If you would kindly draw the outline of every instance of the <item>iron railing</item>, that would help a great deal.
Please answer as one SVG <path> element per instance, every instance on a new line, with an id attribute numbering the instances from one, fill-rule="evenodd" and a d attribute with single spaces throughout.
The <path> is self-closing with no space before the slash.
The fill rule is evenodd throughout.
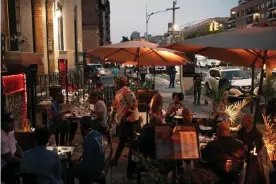
<path id="1" fill-rule="evenodd" d="M 84 80 L 83 74 L 83 70 L 69 70 L 67 76 L 62 79 L 62 78 L 59 73 L 53 73 L 42 75 L 37 75 L 36 79 L 37 81 L 37 92 L 36 96 L 37 100 L 37 103 L 39 103 L 46 100 L 51 100 L 50 93 L 50 87 L 53 86 L 60 86 L 62 89 L 62 93 L 67 97 L 66 101 L 77 106 L 85 106 L 87 109 L 89 105 L 86 102 L 89 94 L 94 91 L 98 87 L 96 83 L 91 81 L 92 80 Z M 102 92 L 106 104 L 110 104 L 113 100 L 115 96 L 114 89 L 113 85 L 104 85 L 104 88 Z M 67 81 L 61 81 L 65 79 Z"/>

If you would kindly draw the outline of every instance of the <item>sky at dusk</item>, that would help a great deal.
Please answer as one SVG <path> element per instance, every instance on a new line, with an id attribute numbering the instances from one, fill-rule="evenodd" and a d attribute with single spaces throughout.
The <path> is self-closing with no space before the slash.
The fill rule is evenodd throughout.
<path id="1" fill-rule="evenodd" d="M 167 9 L 172 7 L 173 0 L 110 0 L 111 8 L 111 13 L 110 17 L 111 21 L 111 35 L 112 43 L 120 42 L 122 36 L 128 36 L 134 31 L 140 32 L 140 35 L 143 36 L 146 30 L 146 6 L 147 4 L 148 13 L 154 12 Z M 180 7 L 180 9 L 176 11 L 176 25 L 182 25 L 198 19 L 201 19 L 211 17 L 230 17 L 230 9 L 238 5 L 238 0 L 177 0 L 177 7 Z M 167 31 L 169 22 L 172 22 L 172 11 L 167 11 L 169 12 L 164 12 L 151 16 L 148 26 L 149 34 L 153 35 L 162 35 Z"/>

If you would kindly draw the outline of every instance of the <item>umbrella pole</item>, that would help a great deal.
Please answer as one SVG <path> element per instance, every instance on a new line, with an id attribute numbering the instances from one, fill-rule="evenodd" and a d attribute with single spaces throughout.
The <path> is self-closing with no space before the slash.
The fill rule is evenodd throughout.
<path id="1" fill-rule="evenodd" d="M 255 73 L 255 67 L 253 64 L 251 68 L 252 72 L 252 76 L 251 91 L 251 100 L 250 109 L 250 113 L 253 113 L 254 100 L 253 100 L 254 86 L 254 79 L 255 75 L 254 77 Z"/>
<path id="2" fill-rule="evenodd" d="M 251 91 L 251 98 L 250 111 L 251 115 L 253 113 L 254 99 L 253 100 L 254 86 L 255 72 L 255 64 L 258 58 L 257 56 L 256 58 L 252 64 L 251 66 L 252 76 Z"/>
<path id="3" fill-rule="evenodd" d="M 153 80 L 153 91 L 155 88 L 155 65 L 154 68 L 153 73 L 154 71 Z"/>
<path id="4" fill-rule="evenodd" d="M 254 120 L 254 127 L 256 127 L 257 117 L 260 112 L 260 107 L 259 109 L 260 101 L 260 96 L 262 91 L 263 83 L 264 72 L 265 68 L 264 70 L 264 66 L 266 63 L 266 58 L 263 58 L 263 64 L 261 72 L 260 81 L 259 88 L 257 96 L 255 111 Z"/>

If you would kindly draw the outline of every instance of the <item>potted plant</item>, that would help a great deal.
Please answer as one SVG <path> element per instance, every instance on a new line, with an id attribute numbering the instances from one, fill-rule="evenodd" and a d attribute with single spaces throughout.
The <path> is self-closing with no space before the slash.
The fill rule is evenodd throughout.
<path id="1" fill-rule="evenodd" d="M 184 184 L 213 184 L 217 183 L 219 179 L 218 178 L 210 169 L 203 167 L 199 165 L 194 165 L 196 166 L 190 165 L 185 165 L 184 167 L 179 174 L 179 183 Z"/>

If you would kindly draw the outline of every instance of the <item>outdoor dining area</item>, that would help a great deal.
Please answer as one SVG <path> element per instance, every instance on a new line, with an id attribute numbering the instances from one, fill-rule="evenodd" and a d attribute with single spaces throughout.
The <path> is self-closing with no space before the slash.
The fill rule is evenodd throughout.
<path id="1" fill-rule="evenodd" d="M 142 40 L 124 42 L 100 47 L 87 52 L 88 55 L 94 56 L 120 64 L 131 63 L 138 67 L 138 74 L 140 66 L 183 66 L 190 60 L 185 54 L 198 54 L 242 66 L 252 68 L 252 75 L 255 68 L 261 68 L 261 76 L 257 95 L 253 96 L 254 87 L 252 87 L 251 95 L 237 102 L 223 106 L 221 102 L 222 96 L 213 101 L 214 111 L 209 117 L 199 117 L 183 104 L 184 93 L 173 93 L 171 102 L 168 109 L 164 109 L 162 95 L 156 90 L 147 87 L 143 87 L 138 76 L 135 85 L 130 87 L 126 76 L 119 76 L 114 80 L 115 96 L 112 103 L 107 105 L 107 118 L 106 129 L 101 133 L 103 145 L 92 147 L 104 154 L 104 161 L 95 178 L 92 172 L 84 178 L 72 180 L 73 154 L 78 154 L 77 162 L 82 162 L 86 154 L 89 134 L 98 129 L 92 124 L 98 116 L 96 105 L 99 99 L 104 100 L 104 96 L 98 92 L 89 92 L 83 102 L 88 100 L 91 105 L 90 109 L 71 108 L 64 110 L 61 117 L 64 124 L 64 134 L 57 138 L 57 134 L 52 138 L 44 139 L 46 149 L 55 152 L 61 162 L 60 171 L 58 178 L 60 183 L 69 184 L 77 183 L 86 184 L 95 183 L 104 184 L 109 182 L 114 184 L 113 171 L 119 167 L 119 161 L 123 148 L 127 146 L 128 154 L 127 183 L 148 184 L 233 184 L 249 184 L 262 183 L 271 184 L 275 182 L 276 142 L 276 125 L 274 116 L 266 113 L 266 101 L 263 96 L 267 88 L 269 75 L 276 66 L 276 28 L 268 26 L 225 32 L 161 46 Z M 8 86 L 8 80 L 17 80 L 7 77 L 3 83 L 3 92 L 8 112 L 13 113 L 7 102 L 22 103 L 22 108 L 16 110 L 22 119 L 16 121 L 15 138 L 26 154 L 37 145 L 37 130 L 47 127 L 47 130 L 52 131 L 48 120 L 45 126 L 38 122 L 33 123 L 28 113 L 32 111 L 32 107 L 28 106 L 31 95 L 22 83 L 19 88 L 14 89 Z M 25 173 L 20 171 L 13 174 L 16 184 L 42 183 L 53 183 L 53 175 L 43 175 L 35 173 Z M 52 101 L 61 100 L 60 107 L 64 106 L 64 96 L 58 92 Z M 146 113 L 144 121 L 139 114 L 139 108 L 142 104 L 145 108 Z M 252 112 L 242 113 L 242 108 L 250 105 L 256 109 Z M 79 145 L 71 144 L 76 139 L 81 140 Z M 218 94 L 222 94 L 228 89 L 218 89 Z M 90 159 L 91 163 L 98 161 L 96 157 Z M 265 71 L 267 76 L 265 85 L 263 81 Z M 20 98 L 10 97 L 16 93 Z M 25 77 L 20 75 L 20 80 L 24 81 Z M 6 122 L 14 121 L 11 117 Z M 251 86 L 255 86 L 254 79 Z M 94 153 L 90 148 L 90 154 Z"/>

